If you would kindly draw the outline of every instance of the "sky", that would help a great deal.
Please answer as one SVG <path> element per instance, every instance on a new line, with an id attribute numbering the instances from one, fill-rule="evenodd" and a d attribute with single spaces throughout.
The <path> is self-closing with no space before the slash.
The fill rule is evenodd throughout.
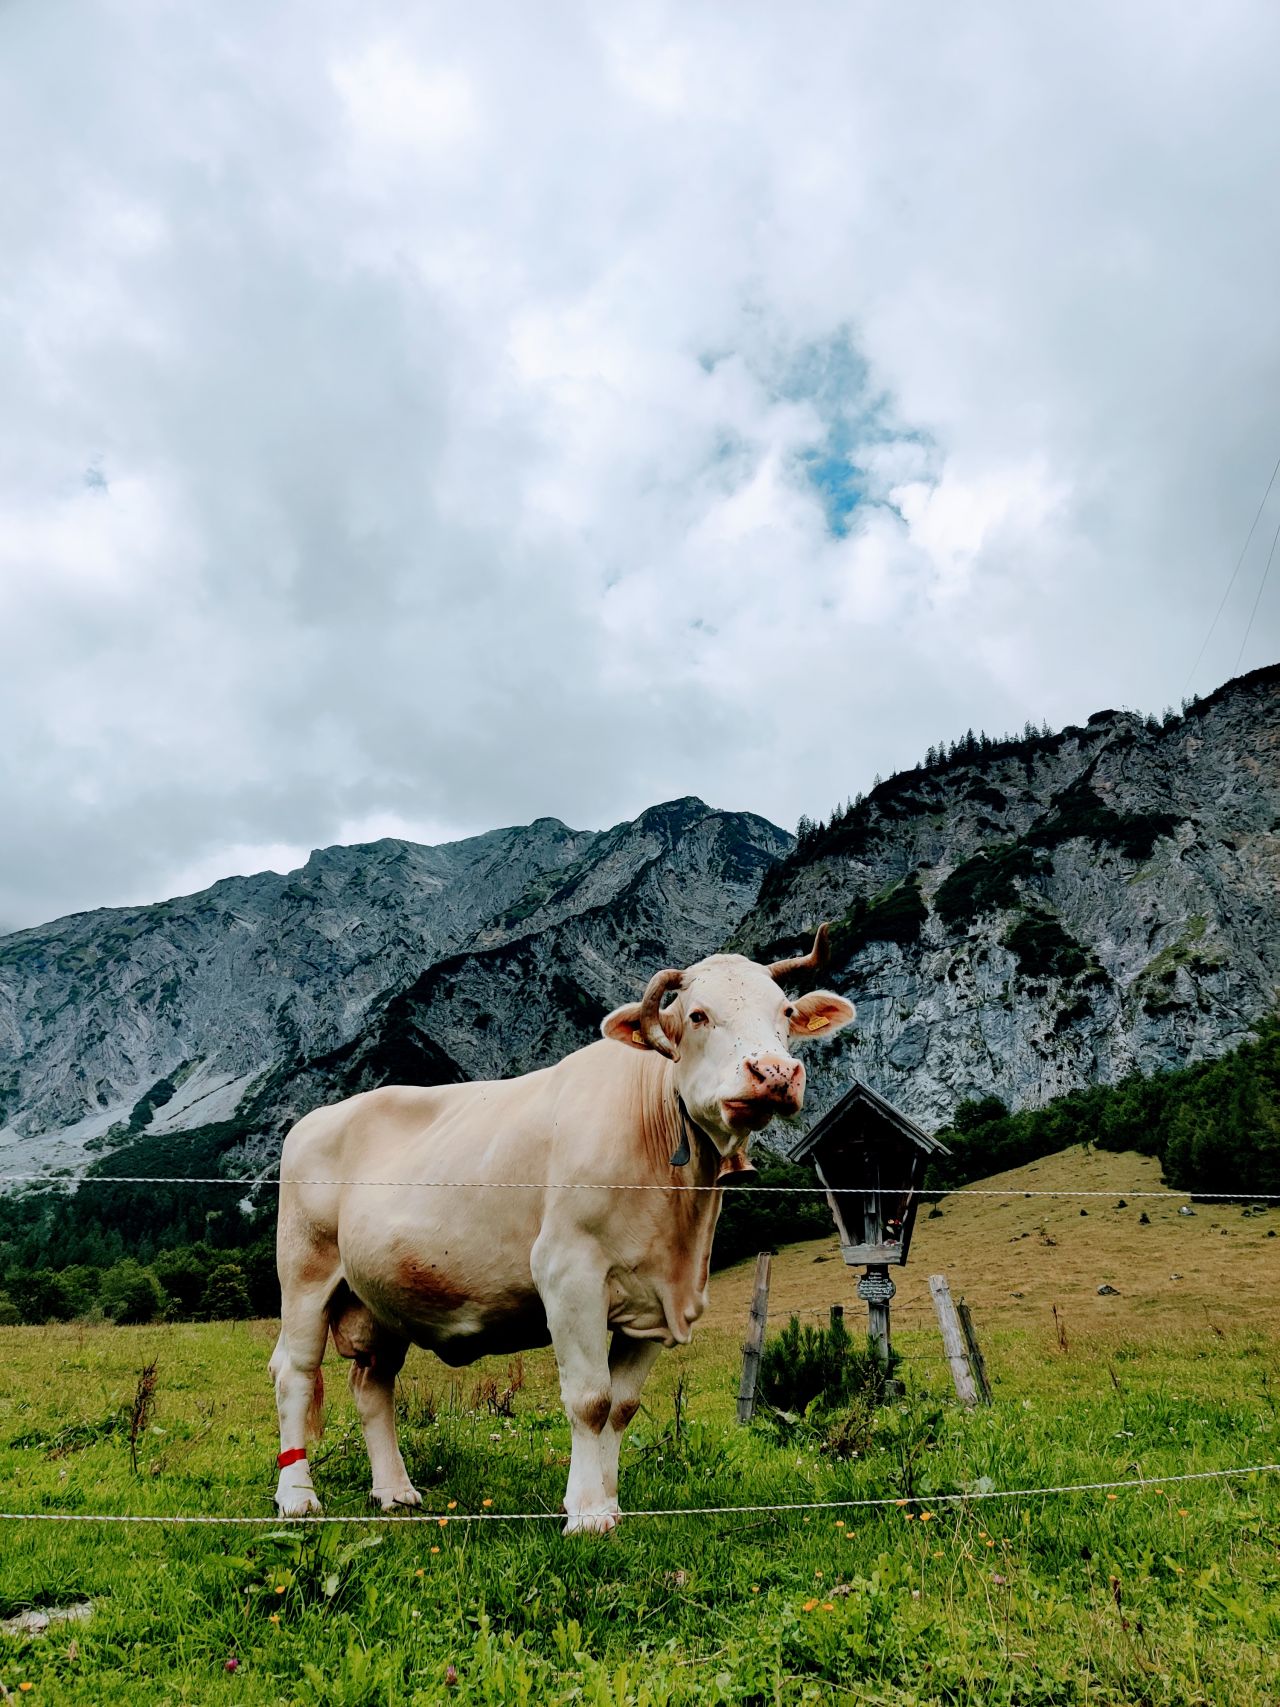
<path id="1" fill-rule="evenodd" d="M 870 4 L 488 5 L 6 0 L 0 27 L 0 929 L 190 891 L 230 873 L 297 866 L 313 847 L 397 835 L 435 842 L 548 815 L 595 829 L 685 793 L 794 826 L 966 730 L 1078 721 L 1107 705 L 1156 711 L 1280 655 L 1280 568 L 1262 583 L 1280 512 L 1277 481 L 1213 633 L 1208 633 L 1280 450 L 1279 8 L 1258 4 Z"/>

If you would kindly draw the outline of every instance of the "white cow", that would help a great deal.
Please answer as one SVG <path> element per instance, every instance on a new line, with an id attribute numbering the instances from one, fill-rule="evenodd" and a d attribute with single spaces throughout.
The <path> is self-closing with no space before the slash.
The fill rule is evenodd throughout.
<path id="1" fill-rule="evenodd" d="M 790 1052 L 791 1041 L 830 1034 L 854 1019 L 852 1004 L 827 990 L 788 999 L 777 981 L 826 963 L 826 926 L 808 956 L 767 967 L 730 953 L 653 976 L 641 1001 L 607 1015 L 601 1040 L 520 1079 L 425 1088 L 385 1087 L 309 1113 L 292 1129 L 282 1152 L 278 1239 L 283 1325 L 271 1362 L 281 1427 L 277 1506 L 286 1517 L 318 1512 L 304 1441 L 318 1433 L 322 1361 L 328 1336 L 346 1359 L 372 1468 L 373 1496 L 384 1509 L 421 1504 L 397 1446 L 393 1388 L 410 1342 L 429 1348 L 451 1365 L 553 1344 L 572 1435 L 565 1532 L 610 1530 L 618 1520 L 618 1447 L 659 1347 L 686 1343 L 705 1305 L 712 1238 L 721 1203 L 720 1177 L 744 1166 L 749 1135 L 802 1105 L 806 1069 Z"/>

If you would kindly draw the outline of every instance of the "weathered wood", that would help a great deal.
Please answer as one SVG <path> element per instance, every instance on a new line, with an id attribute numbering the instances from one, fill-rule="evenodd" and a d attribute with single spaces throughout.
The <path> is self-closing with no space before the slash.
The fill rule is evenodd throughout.
<path id="1" fill-rule="evenodd" d="M 743 1348 L 743 1364 L 737 1404 L 737 1420 L 739 1424 L 749 1423 L 754 1413 L 756 1389 L 767 1316 L 771 1263 L 771 1252 L 762 1252 L 757 1257 L 755 1281 L 746 1337 Z"/>
<path id="2" fill-rule="evenodd" d="M 938 1274 L 929 1277 L 929 1286 L 958 1398 L 969 1407 L 978 1403 L 978 1394 L 970 1367 L 966 1344 L 958 1315 L 945 1276 Z"/>
<path id="3" fill-rule="evenodd" d="M 834 1220 L 842 1247 L 850 1243 L 850 1233 L 845 1223 L 838 1200 L 819 1162 L 815 1157 L 814 1171 L 824 1190 L 826 1198 Z"/>
<path id="4" fill-rule="evenodd" d="M 842 1256 L 845 1263 L 851 1266 L 874 1266 L 901 1265 L 903 1259 L 901 1246 L 895 1243 L 882 1242 L 875 1244 L 842 1245 Z"/>
<path id="5" fill-rule="evenodd" d="M 967 1350 L 970 1366 L 981 1402 L 989 1406 L 993 1400 L 985 1366 L 985 1362 L 977 1338 L 968 1304 L 962 1299 L 957 1304 L 957 1311 Z"/>

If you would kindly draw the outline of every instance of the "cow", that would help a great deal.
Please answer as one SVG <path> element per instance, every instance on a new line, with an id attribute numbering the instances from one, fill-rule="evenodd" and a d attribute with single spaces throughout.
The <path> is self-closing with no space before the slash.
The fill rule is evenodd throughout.
<path id="1" fill-rule="evenodd" d="M 659 1348 L 685 1344 L 705 1307 L 712 1240 L 727 1177 L 745 1168 L 748 1141 L 778 1115 L 792 1115 L 802 1107 L 806 1071 L 789 1044 L 831 1034 L 855 1019 L 852 1004 L 826 989 L 788 998 L 779 984 L 826 964 L 829 934 L 823 925 L 807 955 L 766 966 L 734 953 L 714 954 L 687 968 L 657 971 L 638 1002 L 617 1008 L 602 1021 L 602 1037 L 551 1066 L 510 1080 L 372 1090 L 308 1113 L 288 1133 L 281 1158 L 277 1257 L 282 1297 L 281 1333 L 270 1361 L 281 1429 L 276 1506 L 286 1518 L 320 1512 L 305 1449 L 320 1429 L 321 1365 L 329 1336 L 345 1359 L 372 1469 L 372 1497 L 384 1510 L 421 1504 L 398 1447 L 394 1416 L 394 1385 L 410 1343 L 430 1349 L 449 1365 L 552 1345 L 572 1438 L 564 1533 L 605 1533 L 617 1524 L 619 1447 Z"/>

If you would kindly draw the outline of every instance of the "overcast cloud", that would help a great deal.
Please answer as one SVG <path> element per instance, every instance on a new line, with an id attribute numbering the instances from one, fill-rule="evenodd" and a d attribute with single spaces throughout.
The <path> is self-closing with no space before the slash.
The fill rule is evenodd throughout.
<path id="1" fill-rule="evenodd" d="M 734 6 L 196 4 L 13 0 L 0 10 L 0 814 L 0 925 L 189 890 L 231 872 L 298 864 L 313 846 L 396 833 L 433 841 L 547 814 L 598 827 L 685 792 L 794 825 L 956 733 L 1178 701 L 1280 447 L 1279 11 L 1274 5 Z M 1203 692 L 1232 673 L 1280 506 L 1277 490 L 1192 685 Z M 1273 660 L 1280 648 L 1280 574 L 1273 573 L 1240 668 Z"/>

